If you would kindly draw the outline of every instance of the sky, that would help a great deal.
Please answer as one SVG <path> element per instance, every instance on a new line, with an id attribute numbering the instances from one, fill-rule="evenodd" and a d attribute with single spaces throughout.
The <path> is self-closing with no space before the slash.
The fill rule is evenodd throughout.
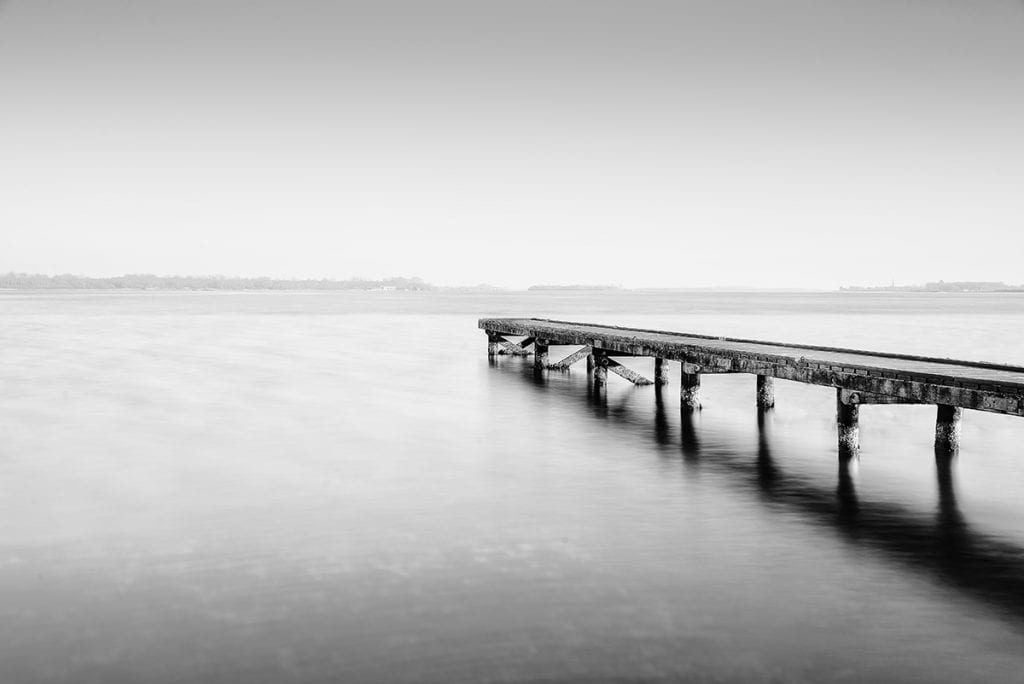
<path id="1" fill-rule="evenodd" d="M 493 1 L 136 0 L 0 0 L 0 271 L 110 275 L 135 273 L 334 278 L 416 276 L 440 285 L 578 283 L 649 287 L 743 286 L 813 288 L 952 280 L 1024 281 L 1024 9 L 1021 0 L 911 0 Z"/>

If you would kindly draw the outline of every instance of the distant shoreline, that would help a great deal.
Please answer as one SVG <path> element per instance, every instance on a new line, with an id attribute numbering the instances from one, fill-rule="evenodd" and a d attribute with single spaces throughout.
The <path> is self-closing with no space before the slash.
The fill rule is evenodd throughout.
<path id="1" fill-rule="evenodd" d="M 366 289 L 348 288 L 252 288 L 238 289 L 220 288 L 198 289 L 176 288 L 88 288 L 82 287 L 66 288 L 56 287 L 34 288 L 29 287 L 9 288 L 0 287 L 0 295 L 17 293 L 32 294 L 81 294 L 85 295 L 186 294 L 202 295 L 227 294 L 352 294 L 388 296 L 398 294 L 409 295 L 530 295 L 539 296 L 557 294 L 592 295 L 596 296 L 677 294 L 706 295 L 845 295 L 849 296 L 864 295 L 892 296 L 899 295 L 992 295 L 1024 294 L 1024 289 L 1014 289 L 982 291 L 881 290 L 754 288 L 619 288 L 609 291 L 576 289 L 559 291 L 504 288 L 482 288 L 450 286 L 439 286 L 428 289 L 413 290 L 373 288 Z"/>
<path id="2" fill-rule="evenodd" d="M 461 286 L 442 286 L 431 284 L 418 277 L 396 277 L 381 279 L 353 278 L 345 280 L 322 278 L 287 279 L 264 277 L 198 276 L 160 276 L 149 274 L 133 274 L 104 278 L 68 274 L 52 275 L 9 272 L 0 276 L 0 292 L 33 291 L 92 292 L 383 292 L 488 293 L 534 293 L 540 295 L 547 293 L 613 295 L 620 293 L 744 293 L 862 293 L 877 294 L 900 293 L 1024 293 L 1024 286 L 1009 285 L 1003 282 L 941 281 L 917 285 L 895 286 L 844 286 L 837 289 L 784 287 L 725 286 L 657 287 L 624 287 L 620 285 L 584 284 L 537 284 L 524 288 L 501 287 L 484 284 Z"/>
<path id="3" fill-rule="evenodd" d="M 1011 292 L 1024 292 L 1024 285 L 1013 286 L 1003 282 L 989 281 L 952 281 L 948 282 L 940 280 L 936 282 L 930 282 L 923 285 L 855 286 L 844 286 L 839 288 L 841 292 L 925 292 L 958 293 Z"/>
<path id="4" fill-rule="evenodd" d="M 41 290 L 52 289 L 74 290 L 78 289 L 101 290 L 164 290 L 187 291 L 308 290 L 430 290 L 436 287 L 418 278 L 395 277 L 383 279 L 352 278 L 347 280 L 322 279 L 285 279 L 266 277 L 234 277 L 218 275 L 202 276 L 159 276 L 151 274 L 132 274 L 103 278 L 66 274 L 52 275 L 9 272 L 0 276 L 0 289 L 24 290 L 29 289 Z"/>

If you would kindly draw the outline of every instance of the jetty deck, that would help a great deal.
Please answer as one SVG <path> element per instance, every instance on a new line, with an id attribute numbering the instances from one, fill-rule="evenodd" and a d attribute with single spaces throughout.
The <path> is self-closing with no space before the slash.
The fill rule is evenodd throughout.
<path id="1" fill-rule="evenodd" d="M 955 451 L 959 445 L 959 427 L 962 408 L 1024 417 L 1024 367 L 831 347 L 794 344 L 533 318 L 482 318 L 477 325 L 488 333 L 489 355 L 533 353 L 535 369 L 565 369 L 585 358 L 597 386 L 604 386 L 609 370 L 637 384 L 668 385 L 668 361 L 680 362 L 680 395 L 682 409 L 698 410 L 701 374 L 746 373 L 757 375 L 757 405 L 761 410 L 774 407 L 773 378 L 836 388 L 840 451 L 849 454 L 859 450 L 858 406 L 864 404 L 897 403 L 937 404 L 936 447 Z M 652 381 L 616 362 L 614 356 L 654 357 L 655 377 Z M 549 363 L 548 348 L 553 345 L 569 345 L 581 348 L 560 361 Z M 524 338 L 514 342 L 507 337 Z"/>

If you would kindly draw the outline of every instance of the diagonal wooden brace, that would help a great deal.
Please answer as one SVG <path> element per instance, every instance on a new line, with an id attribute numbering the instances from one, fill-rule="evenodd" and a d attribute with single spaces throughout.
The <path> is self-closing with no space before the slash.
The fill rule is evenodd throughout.
<path id="1" fill-rule="evenodd" d="M 566 370 L 572 365 L 586 357 L 591 353 L 592 349 L 590 346 L 584 346 L 579 350 L 569 355 L 558 362 L 548 365 L 548 369 Z"/>
<path id="2" fill-rule="evenodd" d="M 498 354 L 515 355 L 523 356 L 528 354 L 527 347 L 533 344 L 535 340 L 533 337 L 528 337 L 518 343 L 510 342 L 500 335 L 497 344 L 499 345 Z"/>
<path id="3" fill-rule="evenodd" d="M 638 385 L 650 385 L 655 383 L 638 373 L 622 365 L 613 359 L 609 358 L 607 366 L 608 370 Z"/>

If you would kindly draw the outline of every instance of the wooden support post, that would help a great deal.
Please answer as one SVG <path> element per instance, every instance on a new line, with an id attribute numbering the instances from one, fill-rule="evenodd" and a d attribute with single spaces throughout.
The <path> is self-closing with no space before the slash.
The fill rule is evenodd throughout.
<path id="1" fill-rule="evenodd" d="M 756 404 L 759 409 L 770 409 L 775 406 L 774 377 L 762 375 L 756 375 Z"/>
<path id="2" fill-rule="evenodd" d="M 700 392 L 701 378 L 699 373 L 688 373 L 686 364 L 684 364 L 681 373 L 680 401 L 681 407 L 684 411 L 695 411 L 701 409 L 700 396 Z"/>
<path id="3" fill-rule="evenodd" d="M 937 408 L 937 414 L 935 432 L 935 451 L 943 453 L 954 454 L 959 450 L 962 412 L 962 408 L 953 406 L 940 404 Z"/>
<path id="4" fill-rule="evenodd" d="M 595 356 L 593 350 L 587 355 L 586 364 L 587 362 L 587 370 L 588 374 L 592 373 L 595 369 Z"/>
<path id="5" fill-rule="evenodd" d="M 669 359 L 657 358 L 655 360 L 654 379 L 655 385 L 658 387 L 664 386 L 669 384 Z"/>
<path id="6" fill-rule="evenodd" d="M 534 343 L 534 366 L 535 370 L 542 370 L 548 365 L 548 347 L 547 340 L 536 339 Z"/>
<path id="7" fill-rule="evenodd" d="M 838 446 L 840 458 L 851 458 L 859 456 L 859 404 L 843 402 L 842 389 L 837 389 L 837 414 Z"/>
<path id="8" fill-rule="evenodd" d="M 487 332 L 488 342 L 488 357 L 494 357 L 498 355 L 501 347 L 500 343 L 503 339 L 502 336 L 491 332 Z"/>
<path id="9" fill-rule="evenodd" d="M 594 387 L 599 388 L 604 387 L 607 383 L 607 378 L 608 358 L 604 351 L 595 349 L 592 354 L 594 359 Z"/>

